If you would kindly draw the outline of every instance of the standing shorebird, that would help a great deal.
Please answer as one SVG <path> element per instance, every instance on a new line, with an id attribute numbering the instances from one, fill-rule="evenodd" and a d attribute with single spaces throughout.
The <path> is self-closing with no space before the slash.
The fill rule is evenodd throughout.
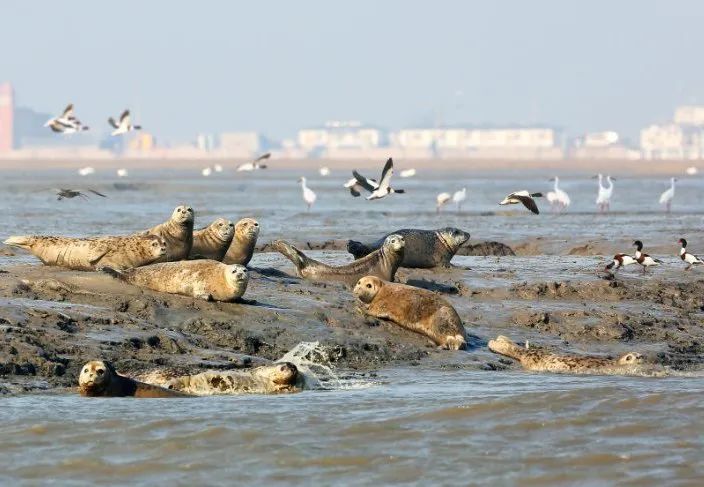
<path id="1" fill-rule="evenodd" d="M 438 194 L 436 198 L 436 213 L 440 213 L 441 210 L 443 206 L 449 202 L 452 198 L 451 194 L 446 192 L 441 192 L 443 193 Z"/>
<path id="2" fill-rule="evenodd" d="M 675 183 L 677 180 L 674 176 L 670 180 L 671 184 L 670 188 L 662 193 L 659 199 L 659 203 L 662 205 L 665 205 L 667 213 L 670 213 L 672 201 L 675 195 Z"/>
<path id="3" fill-rule="evenodd" d="M 647 268 L 653 266 L 658 265 L 662 263 L 662 261 L 654 258 L 647 254 L 642 252 L 643 244 L 640 240 L 636 240 L 633 244 L 636 248 L 636 251 L 634 256 L 637 263 L 641 265 L 645 274 Z"/>
<path id="4" fill-rule="evenodd" d="M 555 207 L 558 211 L 563 211 L 570 205 L 571 201 L 567 193 L 563 190 L 559 188 L 559 178 L 556 176 L 548 180 L 554 182 L 554 187 L 553 191 L 548 192 L 546 196 L 547 200 L 551 205 L 551 207 Z"/>
<path id="5" fill-rule="evenodd" d="M 452 197 L 453 202 L 456 204 L 457 208 L 458 211 L 462 211 L 461 210 L 462 203 L 466 200 L 466 187 L 455 192 Z"/>
<path id="6" fill-rule="evenodd" d="M 302 177 L 298 180 L 301 184 L 302 191 L 302 195 L 303 199 L 307 206 L 307 210 L 310 211 L 312 206 L 315 202 L 318 197 L 314 191 L 307 187 L 307 182 L 305 177 Z"/>
<path id="7" fill-rule="evenodd" d="M 684 270 L 689 270 L 692 266 L 699 265 L 704 265 L 704 260 L 700 257 L 696 255 L 690 253 L 686 251 L 687 244 L 687 240 L 684 238 L 680 238 L 678 242 L 682 246 L 679 253 L 681 260 L 689 265 Z"/>

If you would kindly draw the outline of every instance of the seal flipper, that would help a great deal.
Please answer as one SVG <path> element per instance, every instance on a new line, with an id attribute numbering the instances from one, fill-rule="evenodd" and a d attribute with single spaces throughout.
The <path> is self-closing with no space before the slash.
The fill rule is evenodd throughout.
<path id="1" fill-rule="evenodd" d="M 364 257 L 373 251 L 372 249 L 362 243 L 353 240 L 349 240 L 347 244 L 347 251 L 351 254 L 357 259 Z"/>
<path id="2" fill-rule="evenodd" d="M 116 279 L 122 280 L 123 281 L 127 281 L 126 277 L 124 273 L 115 269 L 108 267 L 103 267 L 102 266 L 101 271 L 107 274 Z"/>
<path id="3" fill-rule="evenodd" d="M 91 250 L 91 251 L 88 257 L 90 265 L 96 267 L 100 260 L 106 255 L 110 252 L 110 248 L 106 245 L 101 245 Z"/>
<path id="4" fill-rule="evenodd" d="M 307 266 L 318 262 L 308 257 L 295 247 L 287 242 L 282 240 L 277 240 L 272 243 L 272 247 L 290 260 L 295 266 L 299 272 L 306 268 Z"/>

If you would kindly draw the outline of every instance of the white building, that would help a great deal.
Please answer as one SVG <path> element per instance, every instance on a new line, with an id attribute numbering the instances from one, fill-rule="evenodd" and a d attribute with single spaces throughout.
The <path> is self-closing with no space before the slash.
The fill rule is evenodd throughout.
<path id="1" fill-rule="evenodd" d="M 675 124 L 702 127 L 704 126 L 704 106 L 681 106 L 676 108 L 673 120 Z"/>
<path id="2" fill-rule="evenodd" d="M 326 123 L 324 127 L 300 130 L 297 135 L 298 146 L 302 149 L 309 152 L 317 151 L 321 153 L 343 149 L 358 150 L 365 150 L 377 148 L 382 144 L 383 134 L 378 128 L 366 127 L 355 121 L 344 122 L 340 121 L 332 121 Z"/>
<path id="3" fill-rule="evenodd" d="M 640 139 L 643 156 L 647 159 L 699 159 L 704 157 L 704 129 L 699 127 L 678 125 L 674 123 L 660 125 L 652 125 L 641 130 Z"/>
<path id="4" fill-rule="evenodd" d="M 261 136 L 256 132 L 230 132 L 220 134 L 220 139 L 219 148 L 222 155 L 241 158 L 248 158 L 261 152 Z"/>

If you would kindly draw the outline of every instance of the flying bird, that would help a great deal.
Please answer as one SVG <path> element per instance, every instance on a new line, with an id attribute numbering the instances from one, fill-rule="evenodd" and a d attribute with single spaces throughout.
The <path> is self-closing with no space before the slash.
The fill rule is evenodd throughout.
<path id="1" fill-rule="evenodd" d="M 316 202 L 317 196 L 315 192 L 309 188 L 307 186 L 305 177 L 300 177 L 299 182 L 301 183 L 302 191 L 302 195 L 303 199 L 307 206 L 308 211 L 310 211 L 311 207 Z"/>
<path id="2" fill-rule="evenodd" d="M 246 163 L 239 165 L 236 170 L 238 172 L 246 171 L 248 172 L 260 169 L 266 169 L 268 165 L 264 164 L 259 164 L 260 161 L 268 159 L 271 157 L 271 153 L 267 152 L 254 160 Z"/>
<path id="3" fill-rule="evenodd" d="M 672 201 L 675 195 L 675 183 L 677 180 L 676 178 L 672 177 L 670 181 L 672 186 L 667 190 L 661 194 L 659 201 L 660 205 L 665 205 L 667 214 L 670 212 L 671 208 Z"/>
<path id="4" fill-rule="evenodd" d="M 535 214 L 539 214 L 539 210 L 535 201 L 534 198 L 541 197 L 543 196 L 542 193 L 530 193 L 526 190 L 521 190 L 523 191 L 514 192 L 506 196 L 499 204 L 500 205 L 521 204 Z"/>
<path id="5" fill-rule="evenodd" d="M 60 116 L 49 119 L 44 126 L 50 128 L 54 133 L 71 134 L 83 131 L 87 130 L 90 128 L 82 124 L 76 117 L 74 113 L 74 104 L 69 104 L 64 110 Z"/>
<path id="6" fill-rule="evenodd" d="M 363 188 L 371 192 L 372 192 L 378 188 L 378 184 L 376 180 L 372 179 L 365 179 L 367 184 L 363 186 L 357 179 L 353 177 L 344 184 L 345 188 L 349 189 L 350 193 L 353 197 L 359 197 Z"/>
<path id="7" fill-rule="evenodd" d="M 60 201 L 64 199 L 71 199 L 77 197 L 81 197 L 85 199 L 89 199 L 89 196 L 79 190 L 69 189 L 64 188 L 56 189 L 57 200 Z M 87 191 L 98 196 L 106 198 L 107 196 L 95 190 L 91 189 L 87 189 Z"/>
<path id="8" fill-rule="evenodd" d="M 121 135 L 135 130 L 141 130 L 142 127 L 138 125 L 131 125 L 131 118 L 129 110 L 124 110 L 120 116 L 118 123 L 111 117 L 108 119 L 108 123 L 115 129 L 111 134 L 113 136 Z"/>
<path id="9" fill-rule="evenodd" d="M 365 199 L 370 200 L 381 199 L 393 193 L 405 193 L 405 190 L 401 189 L 395 189 L 390 186 L 391 178 L 393 174 L 393 162 L 392 158 L 389 158 L 386 163 L 382 171 L 381 177 L 377 187 L 370 190 L 369 180 L 361 175 L 355 170 L 353 171 L 353 175 L 357 180 L 361 186 L 372 193 Z"/>

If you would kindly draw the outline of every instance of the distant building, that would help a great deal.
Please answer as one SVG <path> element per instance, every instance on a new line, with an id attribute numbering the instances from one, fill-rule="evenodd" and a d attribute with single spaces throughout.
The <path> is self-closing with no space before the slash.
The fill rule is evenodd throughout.
<path id="1" fill-rule="evenodd" d="M 649 159 L 698 159 L 704 157 L 704 129 L 700 127 L 690 126 L 689 127 L 672 123 L 661 125 L 652 125 L 641 130 L 641 148 L 644 158 Z"/>
<path id="2" fill-rule="evenodd" d="M 681 106 L 676 108 L 673 120 L 675 124 L 680 125 L 689 126 L 704 127 L 704 106 Z"/>
<path id="3" fill-rule="evenodd" d="M 614 131 L 591 132 L 575 139 L 570 151 L 570 156 L 576 159 L 620 159 L 636 160 L 641 158 L 641 152 L 627 146 L 622 142 L 619 134 Z"/>
<path id="4" fill-rule="evenodd" d="M 196 140 L 196 147 L 200 150 L 207 152 L 212 152 L 215 148 L 215 137 L 211 134 L 198 134 Z"/>
<path id="5" fill-rule="evenodd" d="M 14 133 L 14 99 L 12 86 L 8 83 L 0 84 L 0 153 L 11 151 L 13 149 Z"/>
<path id="6" fill-rule="evenodd" d="M 299 130 L 297 137 L 299 147 L 311 155 L 327 155 L 328 152 L 357 153 L 380 147 L 383 143 L 384 132 L 376 128 L 364 126 L 359 122 L 353 121 L 329 121 L 322 127 Z"/>
<path id="7" fill-rule="evenodd" d="M 231 132 L 220 134 L 219 149 L 225 155 L 230 157 L 249 158 L 262 150 L 262 137 L 256 132 Z"/>

